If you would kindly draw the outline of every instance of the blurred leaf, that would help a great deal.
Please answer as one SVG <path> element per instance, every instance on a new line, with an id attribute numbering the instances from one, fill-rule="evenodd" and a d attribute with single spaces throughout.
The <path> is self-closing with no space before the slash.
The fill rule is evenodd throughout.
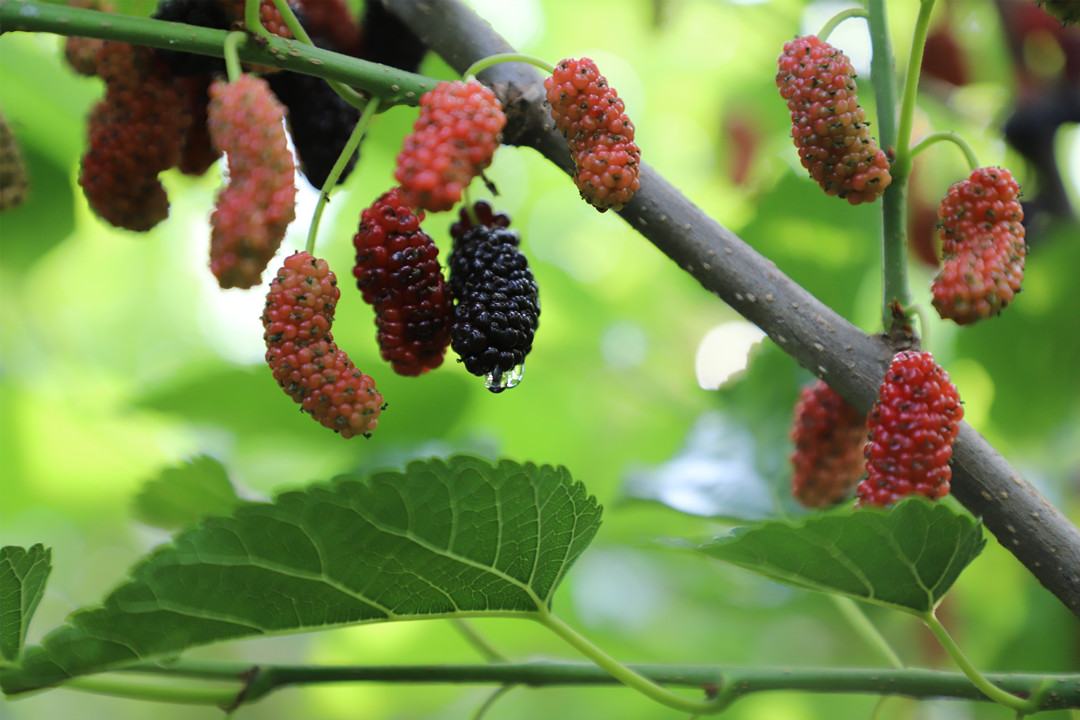
<path id="1" fill-rule="evenodd" d="M 799 385 L 806 375 L 790 357 L 766 339 L 750 350 L 747 369 L 734 376 L 717 391 L 716 398 L 721 410 L 703 414 L 696 422 L 679 454 L 654 468 L 642 468 L 629 472 L 624 491 L 627 498 L 655 501 L 687 514 L 748 522 L 755 522 L 802 510 L 791 500 L 788 488 L 790 473 L 787 461 L 790 450 L 788 438 L 792 411 Z"/>
<path id="2" fill-rule="evenodd" d="M 203 516 L 227 514 L 240 502 L 221 462 L 207 456 L 200 456 L 178 466 L 164 469 L 156 478 L 148 481 L 134 501 L 133 515 L 141 522 L 161 529 L 173 530 L 193 523 Z"/>
<path id="3" fill-rule="evenodd" d="M 0 665 L 16 660 L 21 650 L 30 621 L 43 596 L 47 580 L 51 570 L 51 551 L 39 543 L 28 549 L 15 546 L 6 546 L 0 549 Z"/>
<path id="4" fill-rule="evenodd" d="M 921 612 L 933 609 L 962 571 L 980 553 L 985 544 L 980 523 L 944 504 L 932 504 L 921 498 L 909 498 L 888 511 L 876 509 L 845 510 L 811 517 L 798 523 L 772 522 L 739 530 L 700 547 L 708 555 L 758 573 L 784 584 L 824 592 L 831 592 L 903 610 Z"/>
<path id="5" fill-rule="evenodd" d="M 345 475 L 332 484 L 282 494 L 273 502 L 239 506 L 232 517 L 209 518 L 150 555 L 132 570 L 131 579 L 111 593 L 100 607 L 79 610 L 37 646 L 27 649 L 19 666 L 0 675 L 5 693 L 22 692 L 59 683 L 71 676 L 107 670 L 216 641 L 360 623 L 425 617 L 520 613 L 527 616 L 549 606 L 556 586 L 599 529 L 600 507 L 564 468 L 501 461 L 498 465 L 460 455 L 451 459 L 414 462 L 402 472 L 381 472 L 365 480 Z"/>
<path id="6" fill-rule="evenodd" d="M 3 215 L 3 241 L 0 245 L 0 265 L 11 271 L 24 270 L 46 253 L 72 234 L 74 229 L 74 211 L 75 199 L 67 169 L 58 165 L 48 156 L 32 145 L 23 145 L 22 149 L 30 185 L 26 201 L 18 207 L 6 210 Z"/>

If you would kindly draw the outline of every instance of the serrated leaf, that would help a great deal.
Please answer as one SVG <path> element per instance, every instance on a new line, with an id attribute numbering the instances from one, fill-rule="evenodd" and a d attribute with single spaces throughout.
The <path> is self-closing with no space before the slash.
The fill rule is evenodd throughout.
<path id="1" fill-rule="evenodd" d="M 165 529 L 173 530 L 193 523 L 203 516 L 214 514 L 227 514 L 240 502 L 222 464 L 215 459 L 205 456 L 200 456 L 174 467 L 166 468 L 155 478 L 146 483 L 134 502 L 133 513 L 136 518 L 146 524 Z"/>
<path id="2" fill-rule="evenodd" d="M 0 549 L 0 660 L 10 662 L 17 658 L 21 650 L 30 621 L 43 596 L 47 580 L 51 570 L 51 551 L 40 544 L 36 544 L 28 549 L 16 546 L 6 546 Z"/>
<path id="3" fill-rule="evenodd" d="M 111 593 L 102 606 L 77 611 L 37 647 L 27 648 L 20 666 L 0 675 L 5 693 L 21 692 L 58 683 L 71 676 L 117 668 L 137 661 L 179 653 L 190 647 L 224 640 L 301 631 L 352 624 L 433 616 L 528 615 L 546 609 L 563 575 L 589 543 L 599 528 L 600 508 L 566 469 L 501 461 L 496 466 L 470 456 L 410 463 L 403 472 L 380 472 L 365 480 L 346 476 L 331 484 L 283 494 L 273 502 L 239 506 L 231 517 L 210 517 L 146 558 L 132 570 L 130 580 Z"/>
<path id="4" fill-rule="evenodd" d="M 813 516 L 799 523 L 771 522 L 734 531 L 731 535 L 700 546 L 701 552 L 792 586 L 847 595 L 857 599 L 916 612 L 924 612 L 933 609 L 966 566 L 979 554 L 985 544 L 980 523 L 942 503 L 934 505 L 920 498 L 911 498 L 886 511 L 875 509 L 847 510 Z"/>

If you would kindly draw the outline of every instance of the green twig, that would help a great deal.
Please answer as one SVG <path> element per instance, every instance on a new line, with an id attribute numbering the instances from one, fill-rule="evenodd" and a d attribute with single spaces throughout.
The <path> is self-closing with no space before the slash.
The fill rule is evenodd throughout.
<path id="1" fill-rule="evenodd" d="M 305 248 L 307 252 L 313 255 L 319 226 L 325 206 L 329 201 L 330 193 L 337 183 L 349 160 L 358 147 L 372 119 L 377 112 L 379 104 L 379 97 L 374 97 L 368 102 L 367 106 L 363 111 L 346 144 L 329 173 L 320 192 L 309 229 Z"/>
<path id="2" fill-rule="evenodd" d="M 920 153 L 936 143 L 943 141 L 947 141 L 952 143 L 962 151 L 971 171 L 980 167 L 977 156 L 970 144 L 960 135 L 954 131 L 948 130 L 943 130 L 929 134 L 911 148 L 910 155 L 912 159 Z"/>
<path id="3" fill-rule="evenodd" d="M 842 11 L 838 13 L 828 20 L 822 27 L 817 36 L 821 41 L 825 41 L 835 28 L 844 21 L 851 18 L 868 18 L 868 13 L 866 9 L 858 7 Z"/>
<path id="4" fill-rule="evenodd" d="M 167 683 L 152 683 L 110 676 L 90 676 L 74 678 L 64 683 L 61 687 L 89 693 L 137 700 L 178 704 L 225 707 L 234 702 L 242 687 L 241 683 L 235 682 L 226 687 L 216 682 L 213 687 Z"/>
<path id="5" fill-rule="evenodd" d="M 226 37 L 223 46 L 223 51 L 229 83 L 235 82 L 242 74 L 239 57 L 238 50 L 241 44 L 247 41 L 247 34 L 238 31 L 229 33 Z"/>
<path id="6" fill-rule="evenodd" d="M 465 79 L 474 77 L 487 68 L 502 62 L 524 62 L 534 65 L 549 75 L 553 74 L 555 69 L 552 64 L 533 56 L 519 53 L 502 53 L 488 56 L 477 61 L 467 68 L 462 75 Z"/>
<path id="7" fill-rule="evenodd" d="M 997 687 L 979 672 L 966 656 L 938 619 L 935 612 L 931 610 L 917 615 L 931 631 L 942 646 L 973 685 L 991 700 L 1023 714 L 1031 714 L 1039 709 L 1038 695 L 1041 695 L 1040 689 L 1033 693 L 1030 699 L 1024 700 Z"/>

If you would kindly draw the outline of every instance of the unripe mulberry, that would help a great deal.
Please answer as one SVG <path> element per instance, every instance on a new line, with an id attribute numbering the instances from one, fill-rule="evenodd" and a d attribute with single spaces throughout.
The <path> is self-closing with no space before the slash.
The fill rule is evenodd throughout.
<path id="1" fill-rule="evenodd" d="M 399 375 L 417 376 L 441 365 L 450 342 L 450 326 L 452 315 L 451 297 L 443 276 L 436 245 L 419 227 L 424 214 L 414 214 L 404 202 L 396 187 L 381 196 L 361 214 L 358 232 L 355 236 L 356 262 L 354 274 L 365 301 L 373 306 L 381 355 Z"/>
<path id="2" fill-rule="evenodd" d="M 421 97 L 419 115 L 398 156 L 395 178 L 401 185 L 401 197 L 411 208 L 432 211 L 450 210 L 460 199 L 463 191 L 475 177 L 490 165 L 494 152 L 498 148 L 506 118 L 499 101 L 491 90 L 474 80 L 467 82 L 442 82 Z"/>
<path id="3" fill-rule="evenodd" d="M 266 358 L 275 378 L 288 395 L 321 424 L 348 438 L 361 434 L 367 435 L 375 428 L 383 406 L 383 399 L 372 378 L 359 371 L 333 340 L 331 329 L 340 291 L 325 260 L 313 258 L 308 252 L 298 252 L 288 257 L 271 283 L 262 318 L 267 349 Z"/>
<path id="4" fill-rule="evenodd" d="M 854 70 L 848 57 L 841 51 L 812 35 L 797 38 L 786 43 L 780 58 L 776 83 L 790 111 L 793 139 L 803 165 L 828 195 L 843 197 L 852 205 L 875 201 L 891 183 L 888 158 L 870 135 L 863 110 L 858 104 Z"/>
<path id="5" fill-rule="evenodd" d="M 611 209 L 620 210 L 638 189 L 641 158 L 640 150 L 634 141 L 635 129 L 625 112 L 624 102 L 589 58 L 563 60 L 556 65 L 553 75 L 544 80 L 551 115 L 557 127 L 567 139 L 575 165 L 574 179 L 582 197 L 601 212 Z"/>
<path id="6" fill-rule="evenodd" d="M 295 165 L 287 144 L 283 122 L 285 110 L 273 95 L 265 79 L 243 74 L 234 82 L 216 81 L 211 85 L 208 112 L 208 126 L 213 143 L 228 156 L 229 184 L 219 193 L 211 220 L 212 225 L 210 259 L 211 269 L 222 288 L 250 288 L 260 283 L 262 273 L 282 242 L 288 225 L 295 217 Z"/>
<path id="7" fill-rule="evenodd" d="M 953 185 L 945 196 L 939 209 L 942 232 L 943 265 L 932 286 L 933 304 L 942 318 L 952 319 L 959 324 L 967 324 L 999 314 L 1014 298 L 1021 288 L 1026 252 L 1023 210 L 1018 199 L 1019 186 L 1007 169 L 991 167 L 977 169 L 965 180 Z"/>
<path id="8" fill-rule="evenodd" d="M 792 482 L 792 494 L 804 507 L 815 508 L 838 504 L 850 496 L 863 472 L 863 447 L 866 441 L 867 419 L 823 381 L 819 380 L 803 389 L 795 408 L 791 437 L 796 448 L 791 458 L 793 467 Z"/>
<path id="9" fill-rule="evenodd" d="M 450 286 L 454 301 L 454 322 L 451 330 L 452 348 L 471 374 L 488 377 L 488 388 L 495 393 L 506 389 L 511 373 L 523 363 L 531 348 L 540 313 L 538 290 L 525 257 L 518 248 L 520 240 L 515 231 L 481 225 L 470 229 L 456 239 L 450 258 Z"/>
<path id="10" fill-rule="evenodd" d="M 864 449 L 868 477 L 857 487 L 858 505 L 887 506 L 909 495 L 920 494 L 932 499 L 939 499 L 947 495 L 950 489 L 951 469 L 949 465 L 963 410 L 957 391 L 946 372 L 938 365 L 930 352 L 903 351 L 894 355 L 879 391 L 879 396 L 868 418 L 868 441 Z"/>
<path id="11" fill-rule="evenodd" d="M 149 48 L 108 41 L 99 51 L 96 62 L 97 71 L 106 84 L 106 97 L 92 110 L 88 123 L 89 146 L 83 157 L 79 182 L 92 209 L 105 220 L 116 226 L 145 232 L 167 217 L 169 204 L 164 188 L 158 180 L 158 173 L 176 165 L 180 159 L 183 142 L 192 122 L 185 90 Z"/>

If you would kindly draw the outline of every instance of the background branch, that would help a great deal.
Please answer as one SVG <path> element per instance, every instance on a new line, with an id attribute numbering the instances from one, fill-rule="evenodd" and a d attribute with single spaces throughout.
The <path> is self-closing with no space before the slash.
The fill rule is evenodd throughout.
<path id="1" fill-rule="evenodd" d="M 884 337 L 867 335 L 814 297 L 729 230 L 714 221 L 647 164 L 642 167 L 640 190 L 619 215 L 707 289 L 765 332 L 803 366 L 825 380 L 861 411 L 869 412 L 894 349 Z M 975 430 L 963 422 L 953 455 L 953 495 L 984 523 L 1006 548 L 1076 615 L 1080 617 L 1080 530 L 1052 505 Z M 481 57 L 515 50 L 482 19 L 457 0 L 395 0 L 385 4 L 459 73 Z M 507 109 L 508 123 L 503 142 L 532 148 L 570 174 L 574 170 L 565 141 L 554 128 L 544 104 L 541 76 L 523 63 L 505 63 L 487 69 L 478 77 L 493 86 Z"/>

